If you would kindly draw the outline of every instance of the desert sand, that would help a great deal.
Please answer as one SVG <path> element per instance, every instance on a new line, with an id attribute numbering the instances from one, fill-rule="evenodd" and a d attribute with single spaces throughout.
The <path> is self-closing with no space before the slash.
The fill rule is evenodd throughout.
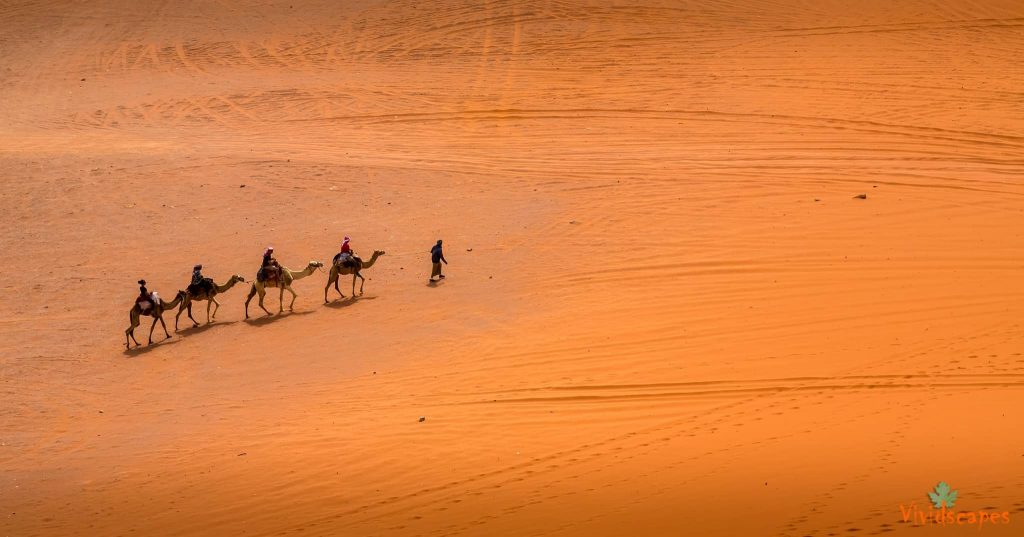
<path id="1" fill-rule="evenodd" d="M 5 265 L 0 304 L 0 535 L 355 535 L 1006 535 L 1024 533 L 1024 283 L 1024 4 L 1017 0 L 801 1 L 383 1 L 138 2 L 0 2 L 0 247 Z M 204 304 L 166 340 L 158 325 L 150 346 L 146 318 L 135 334 L 144 346 L 124 351 L 124 331 L 140 277 L 167 299 L 186 286 L 194 262 L 220 284 L 236 273 L 251 280 L 267 244 L 289 269 L 331 258 L 346 234 L 357 252 L 387 251 L 369 270 L 364 296 L 322 302 L 326 271 L 297 282 L 295 311 L 244 320 L 245 283 L 221 295 L 217 322 L 206 326 Z M 956 510 L 1007 512 L 1010 524 L 937 528 L 901 521 L 901 506 L 928 510 L 927 492 L 941 480 L 959 492 Z M 447 280 L 428 286 L 429 247 L 445 240 Z"/>

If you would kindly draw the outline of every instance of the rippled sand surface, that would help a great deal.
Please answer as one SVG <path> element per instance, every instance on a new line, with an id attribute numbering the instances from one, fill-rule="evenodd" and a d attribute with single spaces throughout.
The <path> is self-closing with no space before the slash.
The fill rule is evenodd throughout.
<path id="1" fill-rule="evenodd" d="M 1007 512 L 1010 524 L 984 526 L 984 535 L 1018 535 L 1023 525 L 1024 300 L 1024 5 L 1016 1 L 751 1 L 219 2 L 100 2 L 0 2 L 0 244 L 7 266 L 0 292 L 0 533 L 6 535 L 859 535 L 930 532 L 902 520 L 901 507 L 928 511 L 927 492 L 943 480 L 959 491 L 957 510 Z M 175 324 L 173 310 L 147 347 L 148 321 L 135 331 L 143 346 L 124 351 L 123 334 L 139 277 L 170 299 L 198 262 L 220 284 L 236 273 L 251 280 L 268 243 L 292 270 L 332 258 L 345 234 L 363 256 L 382 249 L 357 300 L 323 292 L 324 271 L 295 282 L 295 311 L 265 317 L 253 300 L 245 320 L 246 282 L 222 294 L 216 322 L 206 326 L 205 302 Z M 448 279 L 428 286 L 429 247 L 445 239 Z M 280 294 L 271 291 L 265 305 L 277 314 Z"/>

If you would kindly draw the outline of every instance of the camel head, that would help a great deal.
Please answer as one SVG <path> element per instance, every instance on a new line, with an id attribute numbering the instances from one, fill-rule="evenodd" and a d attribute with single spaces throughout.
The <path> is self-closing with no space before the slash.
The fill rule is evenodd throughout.
<path id="1" fill-rule="evenodd" d="M 234 274 L 231 279 L 237 282 L 241 282 L 244 283 L 246 282 L 245 278 L 240 275 Z"/>
<path id="2" fill-rule="evenodd" d="M 375 250 L 373 254 L 377 256 L 381 256 L 385 255 L 386 252 L 382 250 Z"/>
<path id="3" fill-rule="evenodd" d="M 323 267 L 324 265 L 321 261 L 312 260 L 308 263 L 308 267 L 312 268 L 313 269 L 319 269 Z"/>

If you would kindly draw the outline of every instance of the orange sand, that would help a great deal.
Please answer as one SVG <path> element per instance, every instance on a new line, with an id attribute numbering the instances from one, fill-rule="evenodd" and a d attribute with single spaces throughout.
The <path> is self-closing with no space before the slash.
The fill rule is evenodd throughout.
<path id="1" fill-rule="evenodd" d="M 652 2 L 471 1 L 97 2 L 0 3 L 0 246 L 6 266 L 0 297 L 0 535 L 865 535 L 874 533 L 1020 535 L 1024 530 L 1024 346 L 1022 342 L 1024 243 L 1024 4 L 1020 0 Z M 370 270 L 364 297 L 321 304 L 325 272 L 298 282 L 295 313 L 243 320 L 244 284 L 223 295 L 218 323 L 193 329 L 185 319 L 174 338 L 124 353 L 123 334 L 139 277 L 167 298 L 186 284 L 194 262 L 221 283 L 235 272 L 251 278 L 268 243 L 288 268 L 330 259 L 346 233 L 358 252 L 388 251 Z M 901 522 L 900 505 L 927 508 L 926 492 L 942 479 L 960 492 L 956 509 L 1009 511 L 1010 525 L 982 528 L 916 528 Z M 444 237 L 449 279 L 429 287 L 427 249 Z"/>

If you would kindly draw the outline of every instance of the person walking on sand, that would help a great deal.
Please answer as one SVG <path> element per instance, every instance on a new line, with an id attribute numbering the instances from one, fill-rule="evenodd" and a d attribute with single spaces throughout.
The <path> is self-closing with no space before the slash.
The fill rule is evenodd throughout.
<path id="1" fill-rule="evenodd" d="M 438 280 L 446 278 L 442 273 L 442 269 L 441 265 L 442 261 L 447 266 L 447 262 L 443 255 L 442 246 L 442 240 L 439 239 L 430 251 L 432 263 L 432 271 L 429 281 L 434 282 L 435 275 L 438 279 Z"/>

